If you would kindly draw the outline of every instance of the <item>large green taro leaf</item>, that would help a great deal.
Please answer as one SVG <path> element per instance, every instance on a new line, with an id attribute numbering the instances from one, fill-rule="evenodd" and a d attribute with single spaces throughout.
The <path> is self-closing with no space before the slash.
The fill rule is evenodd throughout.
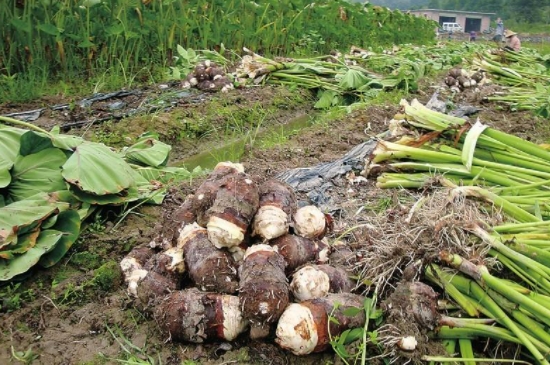
<path id="1" fill-rule="evenodd" d="M 78 199 L 83 202 L 88 203 L 92 205 L 120 205 L 126 203 L 132 202 L 140 199 L 140 195 L 138 195 L 138 190 L 136 186 L 131 186 L 129 189 L 122 191 L 118 194 L 111 194 L 97 195 L 88 193 L 80 190 L 75 186 L 70 186 L 69 191 Z"/>
<path id="2" fill-rule="evenodd" d="M 106 145 L 95 143 L 83 143 L 77 147 L 71 156 L 63 166 L 62 174 L 66 181 L 75 186 L 81 191 L 99 196 L 104 195 L 117 194 L 127 189 L 133 184 L 132 169 L 124 160 L 123 158 L 112 151 Z"/>
<path id="3" fill-rule="evenodd" d="M 21 129 L 8 127 L 0 127 L 0 157 L 13 162 L 15 158 L 19 153 L 20 145 L 20 141 L 21 135 L 27 131 Z"/>
<path id="4" fill-rule="evenodd" d="M 171 146 L 155 139 L 150 137 L 146 137 L 141 139 L 135 144 L 125 149 L 124 154 L 125 158 L 131 163 L 135 163 L 144 166 L 149 166 L 154 167 L 165 166 L 168 160 L 169 154 L 171 150 Z"/>
<path id="5" fill-rule="evenodd" d="M 160 167 L 156 168 L 150 167 L 140 167 L 134 166 L 136 174 L 138 174 L 135 179 L 139 194 L 140 200 L 145 200 L 147 203 L 160 205 L 163 201 L 167 191 L 168 184 L 175 183 L 191 179 L 193 177 L 202 174 L 200 167 L 190 172 L 187 169 L 178 167 Z"/>
<path id="6" fill-rule="evenodd" d="M 13 165 L 13 162 L 9 161 L 6 160 L 1 157 L 0 158 L 0 188 L 3 188 L 9 185 L 11 181 L 11 175 L 10 170 Z"/>
<path id="7" fill-rule="evenodd" d="M 30 249 L 24 254 L 16 256 L 13 260 L 0 260 L 0 281 L 6 281 L 11 279 L 17 275 L 27 272 L 32 267 L 37 264 L 41 256 L 52 250 L 59 241 L 63 235 L 63 233 L 55 230 L 45 230 L 40 232 L 37 240 L 35 246 Z"/>
<path id="8" fill-rule="evenodd" d="M 71 135 L 59 134 L 60 130 L 58 125 L 52 129 L 51 134 L 53 135 L 52 142 L 55 147 L 70 151 L 72 151 L 78 146 L 86 141 L 81 137 Z"/>
<path id="9" fill-rule="evenodd" d="M 18 156 L 15 161 L 12 172 L 12 181 L 8 188 L 9 195 L 12 201 L 18 201 L 41 192 L 51 192 L 66 189 L 66 184 L 61 174 L 61 167 L 67 159 L 65 154 L 62 150 L 55 148 L 46 148 L 38 152 L 24 156 Z"/>
<path id="10" fill-rule="evenodd" d="M 164 167 L 160 168 L 144 167 L 135 167 L 135 171 L 144 179 L 148 182 L 157 181 L 163 184 L 179 182 L 191 179 L 192 178 L 198 176 L 203 173 L 200 167 L 195 169 L 191 172 L 184 168 L 180 167 Z M 136 179 L 139 186 L 140 179 Z"/>
<path id="11" fill-rule="evenodd" d="M 89 205 L 80 201 L 72 194 L 67 190 L 60 191 L 49 193 L 49 199 L 51 203 L 56 203 L 58 208 L 59 208 L 59 212 L 63 212 L 67 210 L 74 210 L 78 212 L 86 204 L 86 211 L 89 207 Z M 42 222 L 41 229 L 48 229 L 54 227 L 60 214 L 55 214 L 57 215 L 52 215 Z M 82 221 L 85 218 L 81 218 Z"/>
<path id="12" fill-rule="evenodd" d="M 61 210 L 65 210 L 69 203 L 61 202 L 57 199 L 56 193 L 51 194 L 41 193 L 27 199 L 9 204 L 0 209 L 0 248 L 16 242 L 18 233 L 19 235 L 32 230 L 51 215 Z"/>
<path id="13" fill-rule="evenodd" d="M 20 148 L 20 138 L 24 131 L 19 129 L 11 128 L 4 128 L 0 128 L 0 188 L 8 186 L 11 181 L 11 177 L 10 170 L 12 167 Z"/>
<path id="14" fill-rule="evenodd" d="M 25 156 L 33 154 L 41 151 L 46 149 L 54 147 L 50 138 L 44 134 L 32 131 L 28 131 L 21 136 L 20 143 L 20 155 Z"/>
<path id="15" fill-rule="evenodd" d="M 39 264 L 44 267 L 50 267 L 54 265 L 66 254 L 78 237 L 80 232 L 81 222 L 79 212 L 72 210 L 68 210 L 58 214 L 56 223 L 52 228 L 52 229 L 63 232 L 63 235 L 53 249 L 40 258 Z"/>
<path id="16" fill-rule="evenodd" d="M 10 260 L 17 256 L 26 252 L 35 246 L 38 237 L 40 233 L 40 228 L 36 226 L 34 230 L 22 235 L 18 235 L 17 242 L 7 246 L 3 247 L 0 251 L 0 259 L 5 259 Z"/>

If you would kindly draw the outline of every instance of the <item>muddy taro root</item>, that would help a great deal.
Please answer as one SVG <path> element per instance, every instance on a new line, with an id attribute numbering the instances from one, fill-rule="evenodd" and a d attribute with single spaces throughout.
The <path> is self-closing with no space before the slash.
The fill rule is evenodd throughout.
<path id="1" fill-rule="evenodd" d="M 175 231 L 172 235 L 171 244 L 173 246 L 177 245 L 177 240 L 182 231 L 185 226 L 192 224 L 196 221 L 196 215 L 193 209 L 194 194 L 189 194 L 186 198 L 182 205 L 174 212 L 172 216 L 172 220 L 179 223 Z"/>
<path id="2" fill-rule="evenodd" d="M 229 295 L 202 292 L 195 288 L 190 288 L 185 290 L 173 292 L 166 296 L 156 308 L 155 317 L 160 326 L 168 335 L 171 340 L 176 340 L 197 343 L 201 343 L 207 340 L 215 340 L 232 341 L 247 328 L 248 322 L 243 318 L 238 297 Z"/>
<path id="3" fill-rule="evenodd" d="M 185 266 L 182 255 L 182 250 L 177 248 L 171 248 L 165 251 L 157 253 L 153 255 L 142 265 L 135 265 L 137 261 L 133 261 L 134 257 L 130 256 L 133 251 L 125 258 L 121 261 L 121 266 L 125 275 L 125 280 L 128 284 L 128 293 L 132 296 L 138 298 L 139 302 L 147 308 L 153 306 L 161 298 L 168 293 L 172 291 L 180 288 L 182 275 L 185 270 Z M 132 270 L 128 270 L 130 263 L 134 263 Z"/>
<path id="4" fill-rule="evenodd" d="M 296 212 L 293 217 L 295 233 L 301 236 L 312 239 L 317 238 L 322 238 L 327 231 L 328 227 L 327 222 L 327 218 L 323 212 L 317 207 L 312 205 L 309 205 L 299 208 Z"/>
<path id="5" fill-rule="evenodd" d="M 184 228 L 178 239 L 177 247 L 183 249 L 185 261 L 189 275 L 197 287 L 204 291 L 211 291 L 230 294 L 236 292 L 239 285 L 237 275 L 237 266 L 230 252 L 226 250 L 216 248 L 210 241 L 208 237 L 207 230 L 195 223 Z"/>
<path id="6" fill-rule="evenodd" d="M 362 309 L 364 298 L 358 295 L 346 293 L 328 294 L 327 296 L 298 303 L 293 303 L 289 305 L 281 316 L 277 325 L 275 342 L 281 347 L 290 351 L 296 355 L 306 355 L 315 352 L 321 352 L 330 347 L 330 336 L 337 336 L 347 329 L 362 327 L 365 321 L 365 313 L 361 310 L 354 316 L 344 315 L 346 309 L 353 307 Z M 328 321 L 329 316 L 333 317 L 337 321 Z M 336 303 L 340 304 L 335 310 Z"/>
<path id="7" fill-rule="evenodd" d="M 209 218 L 206 226 L 210 240 L 217 248 L 237 246 L 243 242 L 248 228 L 259 206 L 259 193 L 257 184 L 253 181 L 244 173 L 237 173 L 226 176 L 216 195 L 214 202 L 209 210 Z"/>
<path id="8" fill-rule="evenodd" d="M 291 291 L 296 299 L 300 301 L 323 297 L 329 293 L 337 293 L 350 292 L 355 285 L 353 281 L 348 277 L 348 273 L 341 267 L 328 265 L 308 265 L 301 268 L 294 273 L 290 286 Z"/>
<path id="9" fill-rule="evenodd" d="M 331 246 L 331 251 L 328 257 L 328 262 L 333 265 L 349 266 L 357 262 L 357 256 L 354 250 L 353 250 L 346 244 L 340 241 L 335 241 Z"/>
<path id="10" fill-rule="evenodd" d="M 165 212 L 163 219 L 155 224 L 154 231 L 158 233 L 156 235 L 149 244 L 149 247 L 167 249 L 175 246 L 181 230 L 187 225 L 196 221 L 196 217 L 192 206 L 194 198 L 194 195 L 190 194 L 186 196 L 184 202 L 175 211 Z"/>
<path id="11" fill-rule="evenodd" d="M 274 179 L 270 179 L 260 185 L 259 192 L 260 201 L 259 208 L 254 217 L 253 224 L 253 235 L 258 236 L 266 240 L 270 240 L 288 233 L 292 217 L 297 208 L 297 203 L 295 195 L 291 187 L 281 181 Z"/>
<path id="12" fill-rule="evenodd" d="M 155 304 L 161 298 L 170 292 L 178 288 L 179 281 L 173 280 L 156 272 L 145 269 L 153 258 L 153 250 L 147 247 L 141 247 L 133 249 L 121 262 L 120 266 L 124 275 L 125 280 L 128 285 L 128 294 L 133 297 L 138 299 L 138 302 L 147 308 Z"/>
<path id="13" fill-rule="evenodd" d="M 277 250 L 284 258 L 287 265 L 286 270 L 287 274 L 291 273 L 298 267 L 310 262 L 323 262 L 327 261 L 329 248 L 328 244 L 320 240 L 314 240 L 292 234 L 286 234 L 270 241 L 271 246 L 277 249 Z"/>
<path id="14" fill-rule="evenodd" d="M 144 269 L 148 271 L 154 272 L 162 276 L 167 277 L 170 281 L 178 284 L 179 285 L 186 268 L 183 256 L 183 249 L 176 247 L 171 247 L 164 251 L 157 253 L 150 258 L 144 266 Z"/>
<path id="15" fill-rule="evenodd" d="M 264 338 L 269 334 L 270 324 L 276 322 L 288 304 L 289 300 L 289 288 L 287 279 L 285 273 L 285 263 L 284 259 L 275 249 L 268 245 L 264 244 L 258 244 L 247 249 L 243 262 L 240 268 L 240 281 L 239 296 L 244 316 L 250 321 L 251 326 L 250 337 L 253 339 Z"/>
<path id="16" fill-rule="evenodd" d="M 196 221 L 201 227 L 206 227 L 209 219 L 209 210 L 216 198 L 219 189 L 224 183 L 225 179 L 230 175 L 244 172 L 244 168 L 241 164 L 228 162 L 219 162 L 207 178 L 198 188 L 193 196 L 192 205 L 193 212 L 196 216 Z"/>
<path id="17" fill-rule="evenodd" d="M 133 249 L 124 257 L 120 263 L 120 267 L 123 273 L 125 281 L 128 286 L 128 293 L 133 296 L 137 296 L 137 288 L 138 282 L 148 273 L 143 267 L 148 260 L 154 255 L 154 251 L 150 248 L 145 246 L 141 246 Z"/>

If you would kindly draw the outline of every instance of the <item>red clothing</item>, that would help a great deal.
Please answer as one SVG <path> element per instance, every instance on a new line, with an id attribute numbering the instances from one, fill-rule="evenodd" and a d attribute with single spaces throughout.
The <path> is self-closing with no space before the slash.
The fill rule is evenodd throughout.
<path id="1" fill-rule="evenodd" d="M 513 36 L 507 38 L 507 42 L 509 47 L 513 49 L 515 51 L 519 51 L 521 48 L 521 42 L 519 38 L 515 35 L 511 35 Z"/>

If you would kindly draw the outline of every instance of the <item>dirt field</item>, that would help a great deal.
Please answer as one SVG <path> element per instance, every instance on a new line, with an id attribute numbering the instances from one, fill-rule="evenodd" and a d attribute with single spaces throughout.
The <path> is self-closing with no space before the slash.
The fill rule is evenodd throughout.
<path id="1" fill-rule="evenodd" d="M 158 364 L 338 364 L 340 360 L 331 352 L 303 357 L 298 357 L 280 349 L 272 341 L 254 342 L 242 336 L 235 342 L 198 345 L 169 342 L 156 323 L 148 314 L 136 308 L 128 294 L 117 264 L 133 247 L 150 242 L 158 232 L 154 229 L 203 181 L 198 179 L 174 188 L 162 206 L 143 206 L 128 216 L 113 230 L 119 212 L 113 211 L 95 219 L 61 263 L 49 270 L 35 270 L 19 283 L 1 287 L 2 307 L 0 314 L 0 364 L 19 363 L 15 358 L 24 356 L 20 352 L 31 351 L 27 354 L 31 364 L 93 364 L 138 363 L 137 359 L 147 360 L 147 354 Z M 174 146 L 171 160 L 174 164 L 220 143 L 219 135 L 210 130 L 201 135 L 198 124 L 186 124 L 186 120 L 197 120 L 202 114 L 209 122 L 221 124 L 236 116 L 242 120 L 256 112 L 264 118 L 261 129 L 284 124 L 300 116 L 318 114 L 311 108 L 312 102 L 306 94 L 265 87 L 234 91 L 228 95 L 211 95 L 174 99 L 169 110 L 158 109 L 152 114 L 133 116 L 92 126 L 85 123 L 68 131 L 90 138 L 119 145 L 149 129 L 157 132 L 162 139 Z M 386 130 L 387 123 L 398 110 L 398 106 L 389 102 L 341 114 L 337 119 L 323 121 L 317 116 L 313 125 L 299 130 L 272 146 L 262 148 L 250 143 L 246 145 L 241 162 L 258 182 L 293 168 L 313 166 L 340 158 L 353 147 Z M 348 228 L 364 220 L 366 215 L 376 214 L 381 201 L 402 202 L 395 192 L 377 190 L 373 181 L 356 182 L 350 174 L 335 178 L 326 194 L 330 197 L 336 227 L 329 239 L 337 237 Z M 480 108 L 479 118 L 489 125 L 544 143 L 549 130 L 543 124 L 529 114 L 511 113 L 494 105 L 484 104 L 480 95 L 463 95 L 454 102 L 471 104 Z M 104 115 L 110 112 L 108 106 L 98 104 L 90 108 L 77 107 L 60 111 L 47 111 L 35 122 L 48 129 L 56 124 L 68 124 Z M 0 114 L 33 109 L 37 106 L 57 104 L 69 101 L 56 97 L 30 105 L 5 105 L 0 107 Z M 432 85 L 425 85 L 424 92 L 411 96 L 426 102 L 431 95 Z M 126 102 L 128 108 L 143 102 L 143 96 L 131 96 Z M 299 199 L 307 201 L 305 193 L 298 193 Z M 157 93 L 159 89 L 153 88 L 146 94 Z"/>

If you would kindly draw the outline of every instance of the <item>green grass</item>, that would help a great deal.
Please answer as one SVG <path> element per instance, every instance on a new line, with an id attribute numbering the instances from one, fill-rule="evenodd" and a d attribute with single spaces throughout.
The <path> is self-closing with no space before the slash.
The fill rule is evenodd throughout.
<path id="1" fill-rule="evenodd" d="M 25 303 L 30 302 L 34 300 L 36 296 L 35 290 L 31 288 L 27 288 L 25 284 L 22 287 L 22 283 L 11 283 L 5 286 L 0 289 L 0 298 L 3 298 L 0 302 L 0 312 L 12 312 L 17 310 L 21 308 Z"/>
<path id="2" fill-rule="evenodd" d="M 125 335 L 121 329 L 117 327 L 113 328 L 106 326 L 106 328 L 113 338 L 119 345 L 121 349 L 121 355 L 117 358 L 110 358 L 101 354 L 100 357 L 101 357 L 110 363 L 113 362 L 121 364 L 138 365 L 163 365 L 160 355 L 154 356 L 148 353 L 153 351 L 147 347 L 149 347 L 147 343 L 142 347 L 134 345 Z"/>
<path id="3" fill-rule="evenodd" d="M 550 54 L 550 42 L 537 43 L 533 42 L 524 42 L 526 41 L 522 42 L 522 47 L 535 49 L 536 51 L 542 55 L 545 55 Z"/>
<path id="4" fill-rule="evenodd" d="M 531 23 L 517 22 L 513 20 L 506 20 L 505 24 L 505 28 L 510 29 L 514 31 L 519 33 L 532 34 L 543 34 L 550 35 L 550 24 L 546 23 Z"/>
<path id="5" fill-rule="evenodd" d="M 263 136 L 257 145 L 260 148 L 265 149 L 269 149 L 285 144 L 289 139 L 293 135 L 297 134 L 299 131 L 293 131 L 290 133 L 286 133 L 283 126 L 280 127 L 270 131 L 271 132 L 267 132 L 265 136 Z"/>

